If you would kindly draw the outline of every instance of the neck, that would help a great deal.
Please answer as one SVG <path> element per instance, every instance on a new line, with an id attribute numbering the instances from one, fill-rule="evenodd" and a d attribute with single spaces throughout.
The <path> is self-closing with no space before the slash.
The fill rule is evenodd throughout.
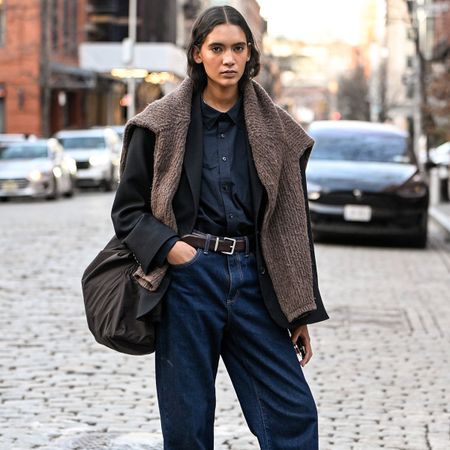
<path id="1" fill-rule="evenodd" d="M 239 94 L 237 85 L 231 87 L 225 88 L 208 83 L 206 87 L 203 92 L 203 99 L 208 105 L 221 112 L 226 112 L 235 104 L 239 97 Z"/>

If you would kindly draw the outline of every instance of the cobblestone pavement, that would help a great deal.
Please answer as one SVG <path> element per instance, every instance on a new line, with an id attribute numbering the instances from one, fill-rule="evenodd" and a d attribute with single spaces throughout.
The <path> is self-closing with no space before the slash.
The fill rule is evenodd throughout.
<path id="1" fill-rule="evenodd" d="M 153 369 L 154 356 L 135 357 L 118 354 L 95 343 L 86 326 L 80 288 L 80 277 L 84 268 L 113 234 L 109 216 L 112 194 L 85 193 L 72 199 L 53 202 L 15 202 L 0 205 L 1 249 L 0 310 L 0 450 L 67 449 L 149 450 L 162 448 Z M 320 420 L 321 450 L 381 449 L 446 450 L 450 449 L 450 368 L 449 364 L 450 306 L 450 245 L 437 229 L 432 229 L 430 248 L 425 251 L 390 246 L 356 245 L 329 242 L 316 245 L 322 293 L 332 320 L 309 327 L 313 342 L 314 358 L 304 370 L 318 405 Z M 216 449 L 250 450 L 259 447 L 248 430 L 226 371 L 221 363 L 217 383 Z"/>

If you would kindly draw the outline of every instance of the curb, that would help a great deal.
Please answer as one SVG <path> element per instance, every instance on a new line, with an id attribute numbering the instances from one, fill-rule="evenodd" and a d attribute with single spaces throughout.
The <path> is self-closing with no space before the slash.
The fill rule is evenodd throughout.
<path id="1" fill-rule="evenodd" d="M 438 208 L 432 206 L 429 210 L 429 215 L 434 221 L 436 223 L 447 232 L 448 235 L 450 235 L 450 217 L 447 215 L 441 212 Z"/>

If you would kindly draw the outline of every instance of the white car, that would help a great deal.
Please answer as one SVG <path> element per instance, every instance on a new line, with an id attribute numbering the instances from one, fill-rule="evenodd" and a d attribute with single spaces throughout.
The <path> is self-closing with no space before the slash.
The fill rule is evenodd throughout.
<path id="1" fill-rule="evenodd" d="M 73 159 L 64 154 L 63 148 L 56 139 L 35 139 L 35 140 L 19 142 L 5 145 L 0 148 L 0 198 L 5 199 L 16 197 L 44 197 L 48 199 L 54 199 L 62 195 L 69 197 L 73 195 L 76 173 L 76 165 Z"/>
<path id="2" fill-rule="evenodd" d="M 37 136 L 31 135 L 27 135 L 19 133 L 0 133 L 0 147 L 5 147 L 5 146 L 10 144 L 22 142 L 27 140 L 27 139 L 31 140 L 35 140 Z"/>
<path id="3" fill-rule="evenodd" d="M 81 187 L 87 187 L 92 186 L 101 187 L 108 191 L 112 190 L 116 186 L 118 179 L 121 145 L 121 141 L 116 131 L 108 127 L 98 128 L 74 130 L 62 130 L 55 134 L 55 136 L 63 146 L 66 152 L 76 160 L 77 170 L 77 185 Z"/>

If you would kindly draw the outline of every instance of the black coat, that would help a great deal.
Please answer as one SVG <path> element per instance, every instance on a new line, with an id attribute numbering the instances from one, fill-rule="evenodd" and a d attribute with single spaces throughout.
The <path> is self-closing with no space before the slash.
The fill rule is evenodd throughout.
<path id="1" fill-rule="evenodd" d="M 190 124 L 186 142 L 186 148 L 180 182 L 172 203 L 178 228 L 178 234 L 151 215 L 150 194 L 153 176 L 153 152 L 156 136 L 150 131 L 143 128 L 135 128 L 131 140 L 124 172 L 116 194 L 112 210 L 112 219 L 116 234 L 133 252 L 146 274 L 150 270 L 154 257 L 162 245 L 171 237 L 191 233 L 195 225 L 199 203 L 201 180 L 203 134 L 199 102 L 194 101 Z M 291 329 L 298 325 L 319 322 L 328 318 L 319 292 L 316 266 L 313 267 L 314 294 L 317 309 L 304 315 L 289 324 L 281 310 L 260 249 L 259 236 L 266 200 L 266 192 L 258 177 L 253 161 L 249 157 L 249 169 L 253 203 L 256 241 L 256 259 L 263 300 L 272 317 L 278 325 Z M 170 281 L 170 270 L 156 291 L 151 292 L 143 289 L 138 310 L 138 317 L 143 317 L 150 313 L 162 299 Z M 310 225 L 308 220 L 308 231 L 313 264 L 315 260 Z M 300 164 L 303 181 L 306 163 L 301 157 Z M 304 181 L 303 192 L 307 195 L 306 185 Z"/>

